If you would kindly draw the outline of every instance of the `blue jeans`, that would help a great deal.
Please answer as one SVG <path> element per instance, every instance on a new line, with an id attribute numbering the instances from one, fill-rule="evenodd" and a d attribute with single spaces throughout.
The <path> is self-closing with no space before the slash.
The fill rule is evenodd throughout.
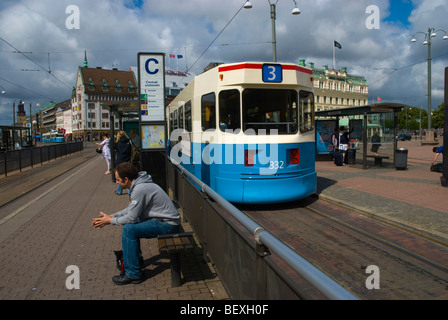
<path id="1" fill-rule="evenodd" d="M 140 238 L 155 238 L 159 235 L 164 234 L 177 233 L 179 230 L 179 226 L 174 226 L 158 220 L 153 219 L 133 224 L 124 224 L 122 232 L 122 243 L 124 266 L 125 273 L 128 277 L 136 279 L 142 277 L 142 267 L 140 264 L 141 251 L 140 246 Z"/>

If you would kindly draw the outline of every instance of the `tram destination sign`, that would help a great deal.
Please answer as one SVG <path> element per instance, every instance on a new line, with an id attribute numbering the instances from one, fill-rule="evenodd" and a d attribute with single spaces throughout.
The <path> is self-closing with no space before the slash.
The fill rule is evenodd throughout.
<path id="1" fill-rule="evenodd" d="M 164 107 L 165 101 L 164 97 L 165 93 L 165 63 L 164 59 L 165 55 L 162 53 L 139 53 L 138 56 L 139 83 L 140 105 L 140 116 L 141 122 L 165 121 L 165 114 Z"/>

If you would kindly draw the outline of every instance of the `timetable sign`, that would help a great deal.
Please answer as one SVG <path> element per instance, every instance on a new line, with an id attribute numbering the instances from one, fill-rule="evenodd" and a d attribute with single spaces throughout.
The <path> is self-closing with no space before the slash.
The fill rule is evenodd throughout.
<path id="1" fill-rule="evenodd" d="M 164 54 L 152 53 L 138 53 L 139 71 L 140 101 L 140 111 L 141 121 L 145 122 L 158 121 L 165 121 L 165 71 Z"/>

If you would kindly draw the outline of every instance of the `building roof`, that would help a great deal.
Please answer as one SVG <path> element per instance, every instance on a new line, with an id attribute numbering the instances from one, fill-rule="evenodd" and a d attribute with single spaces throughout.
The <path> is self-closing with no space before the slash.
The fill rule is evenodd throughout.
<path id="1" fill-rule="evenodd" d="M 110 70 L 99 68 L 92 68 L 80 67 L 79 69 L 84 87 L 85 93 L 92 94 L 111 94 L 115 95 L 119 94 L 128 95 L 138 95 L 138 87 L 133 73 L 131 70 L 127 71 L 122 71 L 115 69 Z M 129 88 L 133 88 L 133 92 L 129 92 Z M 108 90 L 104 90 L 105 87 L 108 87 Z"/>
<path id="2" fill-rule="evenodd" d="M 348 73 L 346 67 L 342 67 L 340 70 L 336 70 L 332 69 L 325 65 L 322 69 L 315 68 L 314 62 L 309 62 L 308 67 L 312 69 L 313 73 L 313 77 L 317 79 L 328 79 L 340 81 L 360 85 L 368 85 L 365 77 Z M 305 66 L 305 60 L 300 60 L 299 65 Z"/>
<path id="3" fill-rule="evenodd" d="M 323 116 L 343 116 L 362 115 L 366 113 L 369 114 L 385 113 L 389 113 L 393 112 L 396 113 L 401 111 L 401 109 L 408 106 L 404 104 L 396 103 L 380 103 L 376 104 L 372 104 L 358 107 L 342 108 L 320 111 L 316 111 L 315 114 L 316 117 Z"/>

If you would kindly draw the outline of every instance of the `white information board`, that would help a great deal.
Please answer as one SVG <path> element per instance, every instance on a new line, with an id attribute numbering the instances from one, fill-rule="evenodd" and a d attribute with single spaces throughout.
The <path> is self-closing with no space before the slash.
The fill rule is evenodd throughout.
<path id="1" fill-rule="evenodd" d="M 165 93 L 164 72 L 165 74 L 164 57 L 163 53 L 138 53 L 139 65 L 139 76 L 140 98 L 140 108 L 141 122 L 165 121 L 165 98 L 164 100 Z"/>

